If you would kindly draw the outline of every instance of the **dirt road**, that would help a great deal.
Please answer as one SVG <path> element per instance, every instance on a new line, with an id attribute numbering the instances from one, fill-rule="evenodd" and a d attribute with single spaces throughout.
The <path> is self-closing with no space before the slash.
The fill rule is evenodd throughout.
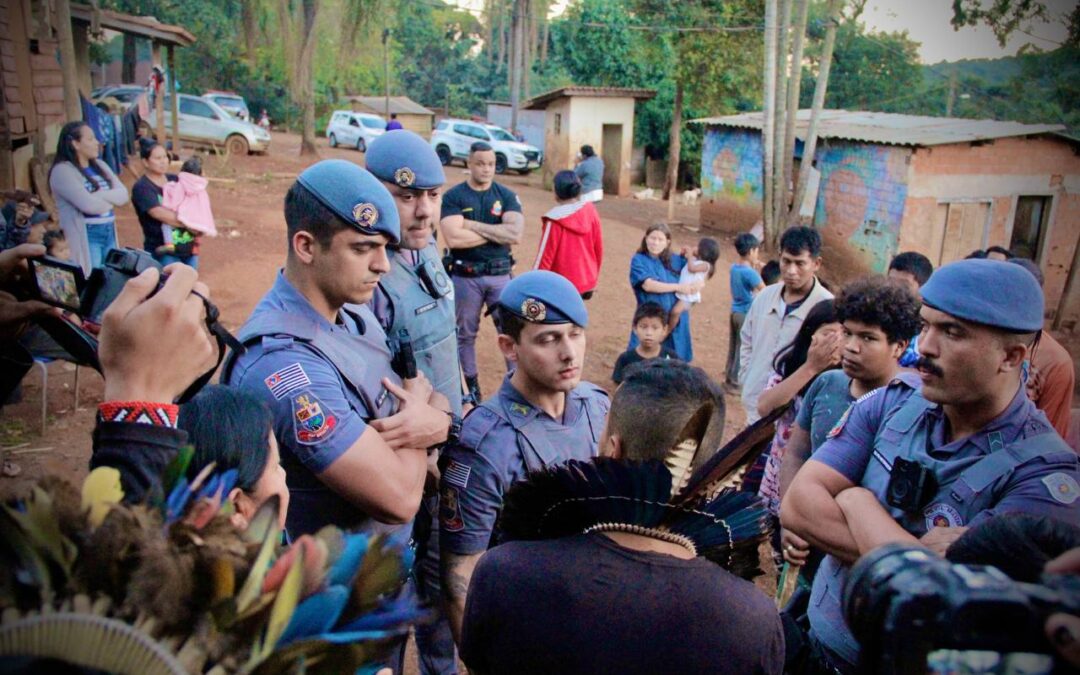
<path id="1" fill-rule="evenodd" d="M 284 195 L 298 172 L 316 160 L 298 158 L 299 136 L 276 133 L 269 154 L 262 156 L 234 157 L 226 161 L 211 156 L 205 160 L 205 174 L 211 178 L 210 194 L 221 237 L 203 242 L 199 272 L 207 284 L 227 326 L 238 328 L 272 282 L 285 257 L 286 240 L 282 206 Z M 4 408 L 0 424 L 0 444 L 9 449 L 4 453 L 23 470 L 19 478 L 0 478 L 0 497 L 11 495 L 48 471 L 80 480 L 86 471 L 94 414 L 101 395 L 101 377 L 85 368 L 80 371 L 80 410 L 72 410 L 73 368 L 61 362 L 50 365 L 48 419 L 44 435 L 40 433 L 40 372 L 36 368 L 24 381 L 22 403 Z M 616 358 L 625 349 L 635 304 L 628 282 L 629 261 L 641 241 L 644 228 L 667 215 L 664 202 L 608 198 L 598 204 L 604 227 L 605 258 L 598 290 L 588 305 L 590 313 L 585 379 L 610 388 L 610 375 Z M 721 377 L 727 346 L 727 317 L 730 303 L 726 270 L 734 256 L 733 247 L 725 240 L 719 274 L 705 287 L 702 303 L 691 312 L 696 362 L 714 377 Z M 535 255 L 540 231 L 540 216 L 555 203 L 551 194 L 539 188 L 539 174 L 524 177 L 508 175 L 499 179 L 520 194 L 527 221 L 525 240 L 515 251 L 518 273 L 530 268 Z M 496 347 L 493 325 L 485 320 L 477 344 L 482 387 L 486 394 L 497 390 L 505 367 Z M 140 247 L 141 233 L 131 205 L 117 209 L 120 244 Z M 331 149 L 320 139 L 321 158 L 342 158 L 363 165 L 363 155 L 353 150 Z M 744 418 L 737 400 L 728 398 L 728 436 L 741 427 Z M 681 229 L 675 233 L 675 246 L 692 245 L 700 235 Z M 680 207 L 676 216 L 686 223 L 697 223 L 697 207 Z M 448 182 L 453 185 L 465 179 L 463 166 L 447 167 Z M 125 171 L 125 181 L 130 187 L 133 178 Z"/>

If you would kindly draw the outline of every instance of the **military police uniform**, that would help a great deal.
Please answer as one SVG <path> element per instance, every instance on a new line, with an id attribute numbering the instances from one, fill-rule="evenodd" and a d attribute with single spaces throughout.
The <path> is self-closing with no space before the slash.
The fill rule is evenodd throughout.
<path id="1" fill-rule="evenodd" d="M 371 303 L 372 309 L 389 338 L 389 345 L 395 356 L 409 343 L 419 371 L 423 372 L 435 390 L 447 398 L 456 419 L 453 428 L 459 428 L 463 396 L 457 346 L 454 287 L 432 241 L 422 250 L 399 248 L 391 254 L 391 269 L 381 280 Z M 417 134 L 403 129 L 384 134 L 371 143 L 365 157 L 366 166 L 377 178 L 404 188 L 431 190 L 444 184 L 445 177 L 442 165 L 432 147 Z M 425 600 L 437 605 L 441 597 L 441 582 L 439 569 L 438 492 L 425 493 L 413 535 L 421 548 L 415 569 L 418 593 Z M 440 617 L 434 622 L 417 625 L 415 634 L 421 674 L 448 675 L 457 672 L 456 649 L 447 619 Z"/>
<path id="2" fill-rule="evenodd" d="M 347 529 L 388 532 L 395 541 L 407 541 L 411 526 L 390 526 L 377 523 L 365 512 L 330 489 L 318 477 L 360 438 L 370 421 L 395 414 L 397 401 L 382 384 L 383 377 L 400 386 L 402 380 L 390 369 L 391 355 L 382 328 L 367 306 L 345 304 L 334 323 L 327 321 L 280 271 L 274 284 L 237 335 L 248 348 L 245 354 L 231 353 L 225 363 L 221 381 L 254 394 L 268 405 L 273 415 L 273 430 L 280 446 L 281 462 L 286 470 L 290 499 L 286 530 L 293 538 L 331 524 Z M 399 239 L 399 221 L 395 204 L 386 189 L 364 169 L 343 160 L 324 160 L 305 170 L 296 180 L 324 205 L 364 234 L 385 234 L 393 243 Z"/>
<path id="3" fill-rule="evenodd" d="M 460 555 L 477 554 L 488 548 L 505 491 L 528 472 L 549 468 L 571 459 L 589 459 L 596 455 L 610 405 L 608 395 L 597 386 L 583 382 L 567 394 L 563 418 L 558 421 L 532 405 L 515 389 L 508 375 L 498 393 L 470 412 L 464 420 L 459 441 L 446 449 L 440 464 L 442 470 L 440 513 L 441 545 L 443 550 Z M 588 317 L 584 304 L 573 285 L 560 275 L 545 271 L 533 271 L 516 278 L 507 285 L 499 299 L 498 310 L 510 312 L 528 321 L 540 323 L 572 323 L 585 327 Z"/>
<path id="4" fill-rule="evenodd" d="M 974 435 L 948 442 L 948 423 L 941 405 L 930 402 L 908 384 L 897 380 L 854 403 L 813 457 L 873 493 L 903 528 L 918 538 L 936 526 L 956 527 L 974 525 L 998 513 L 1017 512 L 1051 517 L 1080 526 L 1079 490 L 1080 461 L 1030 400 L 1021 384 L 1007 409 Z M 1042 291 L 1031 276 L 1012 273 L 1007 263 L 970 259 L 939 268 L 922 290 L 924 304 L 958 318 L 1017 332 L 1034 332 L 1042 328 Z M 845 671 L 856 665 L 860 648 L 844 622 L 842 596 L 848 568 L 833 556 L 827 556 L 815 576 L 808 611 L 812 638 L 822 647 L 832 663 Z M 932 472 L 937 487 L 925 504 L 905 511 L 887 504 L 886 495 L 891 473 L 898 458 L 917 463 Z"/>

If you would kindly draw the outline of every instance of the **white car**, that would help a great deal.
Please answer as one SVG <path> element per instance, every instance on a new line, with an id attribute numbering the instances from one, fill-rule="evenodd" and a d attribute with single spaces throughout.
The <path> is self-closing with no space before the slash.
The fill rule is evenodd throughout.
<path id="1" fill-rule="evenodd" d="M 351 146 L 362 152 L 366 152 L 367 145 L 385 132 L 386 122 L 379 115 L 342 110 L 338 110 L 333 113 L 327 125 L 326 134 L 330 147 L 345 146 Z"/>
<path id="2" fill-rule="evenodd" d="M 512 135 L 503 128 L 492 125 L 457 119 L 444 119 L 439 122 L 432 134 L 430 144 L 436 151 L 443 165 L 448 165 L 455 159 L 466 160 L 472 144 L 480 140 L 491 145 L 496 155 L 496 172 L 501 175 L 509 169 L 524 175 L 541 166 L 543 159 L 541 151 L 534 146 L 516 141 Z"/>
<path id="3" fill-rule="evenodd" d="M 178 103 L 180 123 L 179 129 L 181 140 L 199 146 L 224 147 L 231 155 L 245 155 L 250 152 L 263 153 L 269 148 L 271 137 L 267 130 L 233 116 L 213 101 L 194 95 L 180 94 Z M 167 95 L 164 99 L 164 124 L 168 138 L 172 136 L 172 113 L 171 100 Z M 156 111 L 152 104 L 150 114 L 144 121 L 150 130 L 156 129 Z"/>

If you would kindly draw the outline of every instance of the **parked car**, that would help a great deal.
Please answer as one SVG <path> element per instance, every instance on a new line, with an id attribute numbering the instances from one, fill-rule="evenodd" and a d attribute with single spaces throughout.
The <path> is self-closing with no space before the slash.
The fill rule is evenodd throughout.
<path id="1" fill-rule="evenodd" d="M 233 92 L 212 90 L 209 90 L 203 94 L 203 98 L 212 101 L 231 114 L 242 120 L 250 122 L 252 121 L 251 115 L 245 100 L 243 97 Z"/>
<path id="2" fill-rule="evenodd" d="M 337 110 L 332 114 L 326 128 L 326 136 L 331 147 L 336 147 L 340 145 L 353 147 L 362 152 L 366 152 L 367 145 L 385 132 L 386 122 L 382 117 L 373 114 L 356 112 L 345 110 Z"/>
<path id="3" fill-rule="evenodd" d="M 224 147 L 230 154 L 245 155 L 251 152 L 264 152 L 268 149 L 271 138 L 268 131 L 233 116 L 213 101 L 193 95 L 179 94 L 179 128 L 181 140 L 194 145 L 217 147 Z M 164 100 L 164 125 L 170 136 L 173 127 L 171 99 L 167 96 Z M 152 105 L 150 113 L 145 122 L 152 129 L 156 128 L 156 111 Z"/>
<path id="4" fill-rule="evenodd" d="M 534 146 L 516 141 L 508 131 L 498 126 L 457 119 L 444 119 L 439 122 L 432 134 L 430 142 L 444 165 L 449 165 L 454 159 L 467 160 L 470 146 L 475 142 L 482 141 L 489 143 L 494 149 L 496 156 L 496 173 L 502 174 L 509 169 L 524 175 L 541 166 L 543 158 L 540 150 Z"/>
<path id="5" fill-rule="evenodd" d="M 91 92 L 91 101 L 98 105 L 105 98 L 115 98 L 122 105 L 125 110 L 129 108 L 133 105 L 139 96 L 147 91 L 145 87 L 137 85 L 125 84 L 121 85 L 107 85 L 96 89 Z M 105 107 L 103 104 L 98 107 Z"/>

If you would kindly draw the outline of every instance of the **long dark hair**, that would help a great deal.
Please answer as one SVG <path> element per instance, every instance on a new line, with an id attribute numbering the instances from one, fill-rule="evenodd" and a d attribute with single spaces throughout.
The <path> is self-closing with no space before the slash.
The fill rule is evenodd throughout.
<path id="1" fill-rule="evenodd" d="M 774 371 L 785 379 L 805 364 L 813 335 L 823 325 L 837 322 L 834 300 L 830 299 L 819 302 L 809 310 L 794 340 L 778 352 L 773 362 Z"/>
<path id="2" fill-rule="evenodd" d="M 269 435 L 272 430 L 273 419 L 270 410 L 257 398 L 246 392 L 221 385 L 212 385 L 206 387 L 179 410 L 178 426 L 187 432 L 195 451 L 189 469 L 190 478 L 211 462 L 216 462 L 216 472 L 237 469 L 237 487 L 249 493 L 258 482 L 264 471 L 269 457 Z"/>
<path id="3" fill-rule="evenodd" d="M 637 253 L 650 255 L 646 242 L 647 237 L 654 231 L 660 231 L 668 238 L 668 247 L 658 256 L 665 267 L 674 272 L 671 268 L 671 246 L 672 234 L 670 229 L 665 223 L 657 223 L 650 226 L 645 232 L 642 239 Z"/>
<path id="4" fill-rule="evenodd" d="M 99 184 L 87 170 L 80 166 L 77 155 L 72 145 L 80 138 L 82 128 L 90 126 L 84 121 L 73 121 L 64 125 L 60 131 L 57 148 L 49 174 L 62 162 L 69 162 L 84 175 L 90 185 L 89 192 L 96 192 L 99 188 Z M 90 159 L 89 162 L 97 174 L 103 178 L 113 187 L 112 181 L 109 173 L 98 159 Z"/>

